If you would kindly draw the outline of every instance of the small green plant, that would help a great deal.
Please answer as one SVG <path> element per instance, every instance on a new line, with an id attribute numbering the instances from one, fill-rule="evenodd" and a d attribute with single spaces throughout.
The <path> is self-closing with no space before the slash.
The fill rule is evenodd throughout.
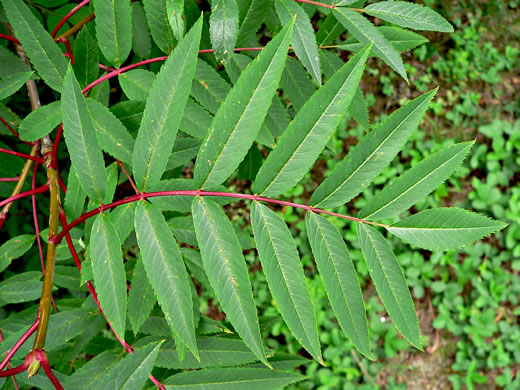
<path id="1" fill-rule="evenodd" d="M 29 386 L 64 388 L 143 388 L 148 377 L 157 388 L 278 388 L 305 379 L 293 369 L 309 361 L 296 354 L 281 354 L 264 346 L 260 331 L 273 322 L 268 316 L 258 316 L 248 271 L 248 261 L 255 262 L 255 248 L 266 283 L 288 331 L 316 362 L 324 365 L 314 306 L 302 262 L 314 263 L 310 257 L 301 260 L 297 246 L 309 245 L 335 317 L 354 347 L 369 360 L 372 355 L 365 307 L 357 273 L 335 219 L 357 224 L 354 234 L 367 271 L 395 328 L 382 328 L 388 358 L 409 345 L 423 349 L 418 320 L 403 270 L 382 230 L 419 248 L 440 251 L 462 247 L 503 228 L 506 224 L 459 208 L 429 208 L 404 218 L 399 216 L 443 183 L 466 157 L 474 142 L 459 143 L 437 150 L 374 194 L 355 217 L 347 214 L 345 205 L 367 190 L 398 154 L 421 121 L 437 90 L 431 90 L 411 100 L 366 133 L 341 161 L 333 160 L 335 131 L 345 125 L 347 112 L 367 131 L 370 127 L 365 96 L 359 86 L 368 58 L 375 55 L 408 82 L 400 53 L 424 43 L 424 38 L 403 28 L 452 32 L 452 26 L 432 9 L 404 1 L 384 1 L 364 7 L 364 1 L 343 0 L 334 5 L 310 1 L 275 0 L 273 8 L 258 0 L 215 0 L 208 18 L 194 1 L 83 1 L 77 5 L 53 2 L 54 18 L 36 15 L 22 0 L 3 0 L 7 33 L 2 35 L 14 50 L 1 46 L 0 52 L 12 66 L 0 81 L 0 98 L 25 117 L 20 122 L 7 105 L 1 104 L 2 123 L 21 143 L 7 137 L 1 153 L 9 197 L 1 202 L 0 224 L 7 226 L 10 237 L 0 248 L 0 305 L 18 305 L 1 323 L 4 341 L 0 345 L 2 378 L 28 372 L 18 378 Z M 30 197 L 35 234 L 8 215 L 12 203 Z M 318 186 L 301 182 L 322 155 L 333 168 Z M 219 321 L 200 314 L 199 293 L 217 300 L 227 321 Z M 324 45 L 348 31 L 351 37 L 338 48 L 355 52 L 346 64 Z M 408 274 L 417 297 L 429 280 L 430 269 L 417 257 L 421 272 Z M 294 237 L 285 223 L 289 220 L 299 223 L 309 242 Z M 256 32 L 265 23 L 272 39 L 260 48 Z M 326 15 L 316 35 L 310 18 L 318 9 Z M 25 116 L 23 94 L 16 93 L 25 83 L 33 111 Z M 80 11 L 86 14 L 59 37 L 59 30 Z M 396 26 L 376 27 L 365 15 L 381 19 Z M 30 190 L 22 190 L 34 163 Z M 42 216 L 48 218 L 48 230 L 39 232 Z M 273 209 L 285 207 L 285 220 Z M 326 381 L 330 373 L 323 369 L 317 373 Z M 27 159 L 23 169 L 13 158 Z M 41 240 L 48 246 L 44 262 Z M 473 365 L 467 374 L 477 381 Z M 44 167 L 46 179 L 42 178 L 37 168 Z M 287 56 L 290 46 L 297 59 Z M 294 209 L 306 213 L 303 221 Z"/>

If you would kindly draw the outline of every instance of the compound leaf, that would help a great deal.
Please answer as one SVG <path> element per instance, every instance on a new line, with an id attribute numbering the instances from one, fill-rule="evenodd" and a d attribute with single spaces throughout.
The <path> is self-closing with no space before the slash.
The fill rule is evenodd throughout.
<path id="1" fill-rule="evenodd" d="M 368 5 L 365 9 L 366 13 L 386 21 L 400 26 L 417 30 L 424 30 L 444 32 L 454 32 L 453 28 L 450 23 L 434 10 L 430 8 L 421 5 L 403 1 L 382 1 L 377 3 Z"/>
<path id="2" fill-rule="evenodd" d="M 356 196 L 382 171 L 402 148 L 411 133 L 416 129 L 437 89 L 435 89 L 420 96 L 394 112 L 377 127 L 363 137 L 360 141 L 337 166 L 328 178 L 323 181 L 314 192 L 309 203 L 317 207 L 330 208 L 342 205 Z"/>
<path id="3" fill-rule="evenodd" d="M 291 22 L 269 43 L 242 73 L 218 110 L 215 116 L 205 141 L 201 147 L 194 169 L 194 180 L 198 188 L 208 188 L 223 183 L 238 166 L 247 153 L 258 133 L 271 103 L 280 79 L 292 33 L 294 22 Z"/>
<path id="4" fill-rule="evenodd" d="M 387 230 L 413 245 L 430 250 L 445 250 L 456 249 L 480 239 L 485 236 L 500 230 L 504 228 L 507 224 L 489 218 L 469 211 L 457 208 L 435 208 L 437 209 L 425 210 L 404 219 L 386 228 Z"/>
<path id="5" fill-rule="evenodd" d="M 260 170 L 253 185 L 253 192 L 267 196 L 276 196 L 292 188 L 305 174 L 311 167 L 322 151 L 348 109 L 359 83 L 370 48 L 368 46 L 364 51 L 360 52 L 339 70 L 324 86 L 317 90 L 301 109 L 280 138 L 275 149 L 270 153 Z"/>
<path id="6" fill-rule="evenodd" d="M 63 87 L 62 101 L 63 121 L 63 134 L 70 154 L 70 158 L 75 171 L 78 176 L 80 184 L 87 195 L 93 200 L 102 200 L 104 197 L 106 181 L 106 176 L 103 156 L 96 135 L 95 127 L 89 112 L 85 98 L 74 75 L 72 68 L 69 66 Z"/>
<path id="7" fill-rule="evenodd" d="M 344 241 L 338 229 L 327 219 L 312 212 L 308 212 L 305 218 L 308 238 L 326 291 L 337 319 L 346 335 L 360 352 L 367 357 L 372 358 L 365 310 L 362 294 L 356 272 Z"/>
<path id="8" fill-rule="evenodd" d="M 198 358 L 195 336 L 195 327 L 193 315 L 193 304 L 191 294 L 190 281 L 180 252 L 163 215 L 159 209 L 150 203 L 139 202 L 136 208 L 135 217 L 135 223 L 137 239 L 142 255 L 142 259 L 146 273 L 167 321 L 170 326 L 175 337 L 180 339 L 191 351 Z"/>
<path id="9" fill-rule="evenodd" d="M 260 360 L 268 365 L 264 349 L 262 343 L 255 303 L 253 297 L 247 268 L 240 244 L 233 227 L 222 209 L 213 201 L 195 197 L 192 204 L 192 210 L 197 240 L 201 249 L 203 265 L 209 280 L 218 299 L 229 320 L 246 344 Z"/>
<path id="10" fill-rule="evenodd" d="M 372 220 L 383 219 L 397 215 L 428 195 L 432 191 L 445 181 L 464 159 L 474 142 L 475 141 L 458 144 L 445 148 L 433 154 L 416 165 L 397 178 L 374 197 L 370 199 L 359 215 L 361 219 Z"/>
<path id="11" fill-rule="evenodd" d="M 166 167 L 177 133 L 189 95 L 192 81 L 195 71 L 202 26 L 202 17 L 177 46 L 174 51 L 168 58 L 157 75 L 149 95 L 141 124 L 135 143 L 133 158 L 134 177 L 138 188 L 147 189 L 154 182 L 159 181 Z"/>
<path id="12" fill-rule="evenodd" d="M 290 232 L 282 218 L 265 206 L 255 201 L 251 208 L 251 221 L 263 272 L 265 273 L 269 288 L 284 320 L 295 337 L 314 358 L 322 362 L 321 354 L 314 309 L 296 245 Z"/>
<path id="13" fill-rule="evenodd" d="M 127 294 L 126 275 L 123 262 L 120 240 L 116 230 L 110 219 L 109 215 L 99 214 L 96 218 L 92 227 L 90 243 L 90 256 L 92 263 L 94 281 L 101 306 L 108 320 L 114 328 L 117 334 L 124 338 L 126 322 Z"/>
<path id="14" fill-rule="evenodd" d="M 404 274 L 390 246 L 381 233 L 372 227 L 365 224 L 358 224 L 358 233 L 359 243 L 368 268 L 369 273 L 379 295 L 390 317 L 403 336 L 413 345 L 418 349 L 422 349 L 421 345 L 419 324 L 410 292 L 408 288 Z"/>

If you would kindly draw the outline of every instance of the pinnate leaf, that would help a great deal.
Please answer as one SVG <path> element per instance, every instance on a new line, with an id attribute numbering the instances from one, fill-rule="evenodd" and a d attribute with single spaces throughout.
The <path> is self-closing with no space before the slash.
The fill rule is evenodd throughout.
<path id="1" fill-rule="evenodd" d="M 280 79 L 292 33 L 293 20 L 263 49 L 255 60 L 243 71 L 216 114 L 206 139 L 202 146 L 197 159 L 194 171 L 194 179 L 198 188 L 208 188 L 223 183 L 238 166 L 247 153 L 258 133 L 271 103 Z"/>
<path id="2" fill-rule="evenodd" d="M 102 200 L 104 197 L 106 182 L 106 177 L 103 156 L 96 135 L 95 127 L 89 112 L 86 101 L 79 86 L 71 67 L 69 66 L 65 79 L 62 96 L 63 126 L 63 132 L 66 144 L 70 154 L 71 161 L 75 171 L 78 176 L 80 184 L 87 195 L 94 200 Z"/>
<path id="3" fill-rule="evenodd" d="M 90 243 L 92 267 L 93 271 L 94 281 L 101 306 L 108 320 L 111 324 L 118 335 L 124 339 L 126 320 L 127 296 L 126 275 L 123 262 L 120 240 L 116 230 L 110 219 L 109 215 L 99 214 L 96 218 L 92 227 Z"/>
<path id="4" fill-rule="evenodd" d="M 374 220 L 387 218 L 397 215 L 428 195 L 432 191 L 445 181 L 450 175 L 461 163 L 470 149 L 474 142 L 466 142 L 447 147 L 435 153 L 422 161 L 396 179 L 373 198 L 369 200 L 365 207 L 360 212 L 360 218 L 368 220 Z"/>
<path id="5" fill-rule="evenodd" d="M 160 210 L 151 204 L 143 202 L 139 202 L 136 208 L 135 217 L 135 224 L 137 239 L 142 255 L 142 259 L 146 273 L 167 321 L 171 328 L 174 335 L 184 343 L 197 358 L 198 356 L 195 338 L 193 311 L 190 282 L 180 251 Z"/>
<path id="6" fill-rule="evenodd" d="M 367 264 L 368 271 L 385 308 L 396 327 L 407 340 L 418 349 L 422 349 L 419 325 L 413 302 L 406 281 L 404 274 L 390 246 L 381 233 L 372 227 L 365 224 L 358 224 L 357 229 L 360 247 Z"/>
<path id="7" fill-rule="evenodd" d="M 301 109 L 280 138 L 276 147 L 270 154 L 262 166 L 255 180 L 253 187 L 253 192 L 267 196 L 276 196 L 292 188 L 305 174 L 316 160 L 348 109 L 359 83 L 370 48 L 368 47 L 359 53 L 340 69 L 324 86 L 317 90 Z"/>
<path id="8" fill-rule="evenodd" d="M 276 302 L 282 316 L 291 331 L 302 345 L 315 359 L 322 362 L 321 354 L 314 309 L 296 245 L 290 231 L 281 217 L 264 205 L 254 202 L 251 208 L 251 221 L 263 272 L 265 273 L 269 288 Z"/>
<path id="9" fill-rule="evenodd" d="M 444 32 L 454 32 L 453 28 L 450 23 L 434 10 L 424 6 L 410 2 L 402 1 L 382 1 L 377 3 L 368 5 L 365 9 L 366 13 L 386 21 L 400 26 L 417 30 L 426 30 Z"/>
<path id="10" fill-rule="evenodd" d="M 233 227 L 222 209 L 213 201 L 195 197 L 192 204 L 192 211 L 197 239 L 201 250 L 203 265 L 209 280 L 218 299 L 229 320 L 246 344 L 261 361 L 268 364 L 262 343 L 255 303 L 253 297 L 247 268 L 240 244 Z"/>
<path id="11" fill-rule="evenodd" d="M 202 27 L 202 17 L 179 44 L 165 62 L 156 78 L 147 101 L 141 124 L 135 143 L 133 158 L 134 177 L 138 188 L 147 189 L 154 182 L 159 181 L 166 167 L 177 133 L 183 114 L 184 108 L 188 99 L 195 70 Z"/>
<path id="12" fill-rule="evenodd" d="M 235 45 L 238 35 L 239 12 L 236 0 L 214 0 L 211 2 L 212 6 L 212 11 L 210 17 L 210 37 L 215 56 L 220 61 L 227 62 L 234 51 Z"/>
<path id="13" fill-rule="evenodd" d="M 132 19 L 131 4 L 130 0 L 114 0 L 110 1 L 104 0 L 94 0 L 96 35 L 99 46 L 103 55 L 113 66 L 118 67 L 127 59 L 132 47 L 132 41 L 130 38 L 132 35 Z"/>
<path id="14" fill-rule="evenodd" d="M 282 388 L 288 385 L 306 379 L 301 375 L 288 372 L 271 370 L 263 368 L 221 368 L 219 369 L 207 369 L 182 373 L 172 376 L 165 380 L 164 385 L 167 390 L 180 390 L 184 389 L 197 390 L 242 390 L 246 387 L 250 390 L 273 390 Z"/>
<path id="15" fill-rule="evenodd" d="M 24 1 L 16 0 L 3 0 L 3 5 L 9 21 L 14 30 L 16 36 L 21 43 L 31 62 L 38 73 L 48 85 L 56 91 L 61 92 L 67 70 L 67 61 L 60 49 L 49 34 L 28 7 Z"/>
<path id="16" fill-rule="evenodd" d="M 283 26 L 290 22 L 291 18 L 295 15 L 296 17 L 292 39 L 292 47 L 299 59 L 309 72 L 318 85 L 321 85 L 321 74 L 317 43 L 313 27 L 309 17 L 302 7 L 292 0 L 275 0 L 276 11 Z"/>
<path id="17" fill-rule="evenodd" d="M 412 132 L 416 129 L 436 91 L 432 90 L 420 96 L 394 112 L 377 127 L 365 136 L 359 142 L 337 166 L 331 174 L 314 192 L 309 203 L 317 207 L 330 208 L 342 205 L 358 195 L 389 163 L 401 149 Z"/>
<path id="18" fill-rule="evenodd" d="M 391 233 L 416 246 L 431 250 L 445 250 L 456 249 L 471 243 L 483 237 L 500 230 L 508 225 L 482 215 L 458 208 L 435 208 L 437 209 L 425 210 L 404 219 L 386 228 Z"/>
<path id="19" fill-rule="evenodd" d="M 361 290 L 355 269 L 341 234 L 335 226 L 325 218 L 313 212 L 308 212 L 305 218 L 308 238 L 326 291 L 337 319 L 343 330 L 349 339 L 360 352 L 368 358 L 372 358 L 365 309 Z"/>
<path id="20" fill-rule="evenodd" d="M 363 44 L 366 45 L 373 42 L 373 51 L 386 63 L 400 75 L 403 79 L 408 80 L 405 68 L 399 53 L 372 23 L 367 19 L 358 13 L 347 8 L 338 8 L 333 8 L 333 14 L 348 30 L 351 34 Z"/>

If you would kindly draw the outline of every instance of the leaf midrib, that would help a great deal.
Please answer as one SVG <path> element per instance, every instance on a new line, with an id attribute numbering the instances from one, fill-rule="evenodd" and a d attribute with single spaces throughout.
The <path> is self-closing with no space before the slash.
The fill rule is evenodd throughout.
<path id="1" fill-rule="evenodd" d="M 406 14 L 402 13 L 400 14 L 395 11 L 391 12 L 367 7 L 366 10 L 381 14 L 386 15 L 403 18 L 404 19 L 410 19 L 413 21 L 417 22 L 421 22 L 436 26 L 438 26 L 439 25 L 426 19 L 420 19 L 416 17 L 411 16 L 412 14 L 410 13 Z M 417 7 L 417 14 L 421 15 L 420 14 L 420 11 L 424 11 L 424 9 L 421 9 Z M 412 4 L 417 5 L 419 4 L 409 3 Z"/>

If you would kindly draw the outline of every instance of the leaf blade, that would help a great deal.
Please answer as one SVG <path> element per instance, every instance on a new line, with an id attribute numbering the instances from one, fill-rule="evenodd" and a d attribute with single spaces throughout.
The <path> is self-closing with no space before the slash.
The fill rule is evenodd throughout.
<path id="1" fill-rule="evenodd" d="M 104 198 L 106 178 L 103 156 L 97 140 L 94 126 L 84 97 L 78 83 L 70 66 L 64 81 L 62 100 L 63 122 L 63 132 L 66 144 L 70 152 L 72 165 L 80 180 L 80 184 L 87 195 L 93 200 L 100 200 Z"/>
<path id="2" fill-rule="evenodd" d="M 126 283 L 126 275 L 123 263 L 123 257 L 121 249 L 119 237 L 108 215 L 99 214 L 96 218 L 92 227 L 90 244 L 92 265 L 94 280 L 101 306 L 108 320 L 112 325 L 117 333 L 123 340 L 126 324 L 126 310 L 127 306 Z"/>
<path id="3" fill-rule="evenodd" d="M 507 224 L 489 218 L 469 211 L 457 208 L 437 208 L 435 209 L 425 210 L 404 219 L 386 228 L 390 232 L 408 242 L 419 247 L 431 250 L 443 250 L 456 249 L 480 239 L 485 236 L 500 230 L 507 226 Z"/>
<path id="4" fill-rule="evenodd" d="M 395 325 L 404 337 L 413 345 L 418 349 L 422 349 L 419 325 L 413 301 L 403 272 L 389 244 L 377 230 L 365 224 L 358 224 L 357 229 L 360 246 L 368 267 L 369 273 L 376 287 L 376 289 L 390 317 Z"/>
<path id="5" fill-rule="evenodd" d="M 258 358 L 268 365 L 262 344 L 256 308 L 252 293 L 248 272 L 239 242 L 232 226 L 224 213 L 217 204 L 212 201 L 194 197 L 192 205 L 192 211 L 197 239 L 201 252 L 204 268 L 215 293 L 223 309 L 239 335 Z"/>
<path id="6" fill-rule="evenodd" d="M 324 286 L 338 321 L 347 337 L 360 352 L 368 358 L 373 359 L 370 349 L 370 345 L 366 314 L 361 290 L 355 269 L 341 234 L 335 226 L 325 218 L 313 212 L 308 212 L 305 219 L 308 237 Z"/>
<path id="7" fill-rule="evenodd" d="M 142 253 L 142 260 L 150 283 L 157 297 L 160 306 L 174 335 L 178 338 L 198 357 L 194 331 L 193 304 L 191 296 L 190 282 L 178 247 L 170 231 L 163 215 L 155 206 L 139 201 L 135 213 L 135 223 L 137 240 Z"/>
<path id="8" fill-rule="evenodd" d="M 19 129 L 19 134 L 21 139 L 29 142 L 35 141 L 50 133 L 53 129 L 61 123 L 62 119 L 62 115 L 61 102 L 57 101 L 40 107 L 25 117 L 20 124 Z"/>
<path id="9" fill-rule="evenodd" d="M 394 112 L 376 128 L 362 138 L 359 142 L 337 166 L 330 176 L 321 183 L 311 196 L 310 203 L 314 206 L 324 208 L 336 207 L 347 202 L 359 194 L 362 190 L 389 163 L 404 145 L 408 137 L 418 125 L 437 89 L 435 89 L 420 96 Z"/>
<path id="10" fill-rule="evenodd" d="M 303 270 L 294 240 L 284 221 L 276 213 L 255 201 L 251 208 L 251 222 L 263 271 L 265 273 L 269 288 L 288 327 L 298 340 L 316 360 L 322 362 L 319 340 L 314 309 Z"/>
<path id="11" fill-rule="evenodd" d="M 453 28 L 450 23 L 439 14 L 431 8 L 416 4 L 403 1 L 382 1 L 377 3 L 368 5 L 365 9 L 366 13 L 381 19 L 400 26 L 417 30 L 424 30 L 444 32 L 454 32 Z"/>
<path id="12" fill-rule="evenodd" d="M 135 142 L 133 159 L 134 175 L 136 184 L 139 188 L 146 189 L 154 182 L 159 181 L 166 167 L 182 117 L 184 108 L 187 102 L 191 88 L 191 83 L 195 70 L 202 27 L 202 17 L 178 45 L 174 51 L 167 59 L 156 78 L 148 99 L 139 131 Z"/>
<path id="13" fill-rule="evenodd" d="M 279 139 L 276 147 L 270 154 L 260 169 L 253 185 L 253 191 L 264 196 L 276 196 L 290 189 L 301 179 L 314 163 L 350 106 L 354 93 L 358 85 L 371 47 L 367 47 L 339 70 L 323 87 L 316 91 L 313 95 L 300 110 Z"/>
<path id="14" fill-rule="evenodd" d="M 238 166 L 247 153 L 260 129 L 264 118 L 270 105 L 280 78 L 291 36 L 293 23 L 284 28 L 261 52 L 255 60 L 244 70 L 220 107 L 214 118 L 207 137 L 201 148 L 195 165 L 194 176 L 197 188 L 208 188 L 222 183 Z"/>
<path id="15" fill-rule="evenodd" d="M 212 3 L 212 11 L 210 17 L 210 38 L 216 59 L 221 62 L 225 63 L 229 60 L 229 56 L 233 54 L 238 35 L 239 13 L 236 0 L 214 0 Z"/>
<path id="16" fill-rule="evenodd" d="M 461 163 L 475 142 L 460 143 L 449 147 L 444 148 L 423 160 L 415 166 L 407 171 L 397 178 L 369 201 L 361 211 L 358 217 L 368 220 L 373 220 L 382 219 L 394 216 L 405 210 L 427 195 L 445 181 L 449 176 Z"/>
<path id="17" fill-rule="evenodd" d="M 341 7 L 333 8 L 333 13 L 337 20 L 341 22 L 360 42 L 366 45 L 373 41 L 374 44 L 373 51 L 379 56 L 406 81 L 408 82 L 406 71 L 400 55 L 388 41 L 376 28 L 376 27 L 365 18 L 358 13 L 349 9 Z"/>

